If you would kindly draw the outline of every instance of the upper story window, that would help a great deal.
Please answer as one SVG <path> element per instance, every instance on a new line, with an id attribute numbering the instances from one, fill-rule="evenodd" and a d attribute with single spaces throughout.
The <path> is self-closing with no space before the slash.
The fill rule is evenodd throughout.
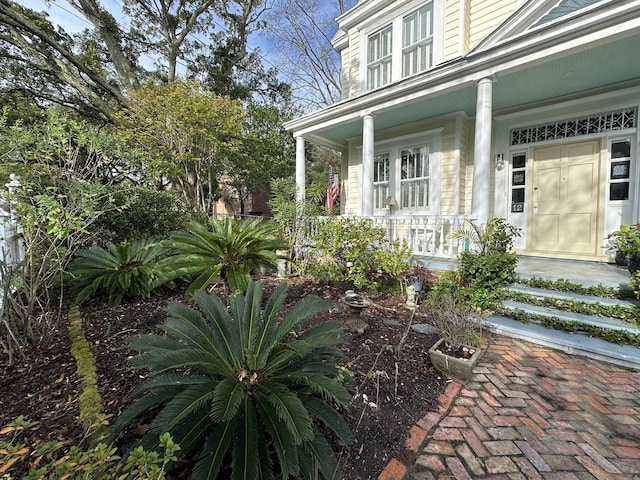
<path id="1" fill-rule="evenodd" d="M 432 60 L 433 30 L 433 8 L 431 2 L 418 10 L 404 17 L 403 24 L 402 77 L 406 77 L 426 70 L 431 66 Z"/>
<path id="2" fill-rule="evenodd" d="M 388 26 L 371 35 L 368 39 L 367 80 L 368 89 L 373 89 L 387 84 L 391 81 L 392 75 L 392 26 Z"/>

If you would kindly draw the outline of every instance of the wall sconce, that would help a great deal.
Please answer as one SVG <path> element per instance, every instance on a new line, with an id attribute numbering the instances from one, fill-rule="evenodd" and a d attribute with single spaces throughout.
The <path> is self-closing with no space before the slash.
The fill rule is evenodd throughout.
<path id="1" fill-rule="evenodd" d="M 500 171 L 501 170 L 505 167 L 504 153 L 500 153 L 498 154 L 496 154 L 496 160 L 495 158 L 496 165 L 496 169 Z"/>
<path id="2" fill-rule="evenodd" d="M 387 196 L 385 201 L 385 205 L 389 207 L 393 207 L 397 206 L 397 202 L 395 198 L 393 196 L 389 195 L 390 196 Z"/>

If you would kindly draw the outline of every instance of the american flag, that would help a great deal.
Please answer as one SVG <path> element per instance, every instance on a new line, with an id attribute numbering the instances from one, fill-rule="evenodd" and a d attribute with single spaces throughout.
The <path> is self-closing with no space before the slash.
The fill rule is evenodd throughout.
<path id="1" fill-rule="evenodd" d="M 339 180 L 338 175 L 333 173 L 331 167 L 329 167 L 329 185 L 327 191 L 327 196 L 326 207 L 331 212 L 338 198 L 339 192 Z"/>

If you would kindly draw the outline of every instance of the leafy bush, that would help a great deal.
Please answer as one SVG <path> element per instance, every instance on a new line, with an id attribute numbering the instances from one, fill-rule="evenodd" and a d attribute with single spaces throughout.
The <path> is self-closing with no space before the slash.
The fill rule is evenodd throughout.
<path id="1" fill-rule="evenodd" d="M 637 298 L 640 299 L 640 271 L 636 271 L 631 277 L 630 284 L 630 286 L 633 290 Z"/>
<path id="2" fill-rule="evenodd" d="M 640 221 L 636 224 L 622 224 L 619 229 L 608 235 L 608 238 L 613 238 L 615 247 L 620 253 L 629 258 L 636 257 L 640 257 Z"/>
<path id="3" fill-rule="evenodd" d="M 152 290 L 158 286 L 158 276 L 157 261 L 165 255 L 166 251 L 153 240 L 137 240 L 130 243 L 126 242 L 117 244 L 110 243 L 104 248 L 96 246 L 78 252 L 77 257 L 69 264 L 69 271 L 72 287 L 79 291 L 75 301 L 79 304 L 98 292 L 106 293 L 109 297 L 109 305 L 119 305 L 124 296 L 148 298 Z"/>
<path id="4" fill-rule="evenodd" d="M 521 236 L 522 230 L 518 227 L 509 224 L 505 219 L 499 218 L 492 218 L 484 225 L 479 225 L 468 219 L 468 228 L 461 229 L 453 234 L 453 238 L 458 238 L 469 239 L 477 248 L 479 253 L 483 254 L 494 252 L 508 252 L 512 249 L 515 239 Z"/>
<path id="5" fill-rule="evenodd" d="M 258 219 L 244 219 L 237 221 L 228 217 L 223 220 L 212 218 L 208 222 L 210 227 L 194 221 L 188 222 L 185 231 L 174 232 L 163 245 L 172 250 L 173 254 L 160 262 L 159 266 L 163 272 L 162 283 L 179 278 L 194 275 L 198 275 L 189 288 L 189 293 L 206 288 L 218 278 L 224 280 L 232 292 L 245 291 L 250 281 L 252 272 L 262 273 L 268 269 L 276 269 L 278 259 L 277 250 L 286 249 L 287 245 L 276 237 L 274 225 Z"/>
<path id="6" fill-rule="evenodd" d="M 160 436 L 161 454 L 138 448 L 132 451 L 124 462 L 116 454 L 117 447 L 101 443 L 92 448 L 84 450 L 76 446 L 64 449 L 65 443 L 58 441 L 37 441 L 28 446 L 15 441 L 22 430 L 36 424 L 21 417 L 0 430 L 0 435 L 12 434 L 12 438 L 8 441 L 0 439 L 0 471 L 2 480 L 12 480 L 12 470 L 30 460 L 27 474 L 20 478 L 37 480 L 44 479 L 59 479 L 78 480 L 91 478 L 97 480 L 128 480 L 145 479 L 164 480 L 167 464 L 177 461 L 176 453 L 180 448 L 167 433 Z"/>
<path id="7" fill-rule="evenodd" d="M 124 191 L 120 189 L 113 192 L 109 199 L 110 203 L 117 206 L 117 210 L 111 209 L 104 212 L 95 223 L 96 230 L 100 232 L 102 245 L 111 242 L 115 243 L 150 238 L 165 238 L 172 232 L 180 229 L 184 222 L 194 218 L 194 209 L 184 195 L 171 191 L 159 191 L 144 187 L 134 187 Z"/>
<path id="8" fill-rule="evenodd" d="M 514 253 L 508 253 L 492 252 L 481 254 L 469 252 L 464 252 L 459 255 L 458 261 L 461 277 L 464 284 L 470 287 L 490 290 L 492 289 L 501 288 L 505 285 L 514 281 L 516 277 L 515 271 L 517 266 L 517 255 Z"/>
<path id="9" fill-rule="evenodd" d="M 410 249 L 406 244 L 397 240 L 391 244 L 387 243 L 385 229 L 374 226 L 366 219 L 341 218 L 319 224 L 316 232 L 311 239 L 315 250 L 306 266 L 306 271 L 317 279 L 351 283 L 358 288 L 378 286 L 379 280 L 390 277 L 401 281 L 400 277 L 411 268 L 409 261 Z"/>
<path id="10" fill-rule="evenodd" d="M 472 221 L 468 222 L 469 228 L 460 230 L 454 233 L 454 237 L 470 239 L 476 247 L 474 251 L 461 253 L 458 258 L 460 277 L 465 286 L 478 289 L 491 290 L 498 289 L 515 280 L 515 271 L 517 264 L 517 257 L 515 253 L 510 253 L 515 239 L 521 235 L 521 229 L 511 225 L 501 218 L 493 218 L 488 220 L 487 225 L 477 225 Z"/>
<path id="11" fill-rule="evenodd" d="M 130 345 L 142 353 L 134 365 L 151 370 L 152 378 L 140 385 L 134 394 L 140 397 L 116 423 L 121 428 L 143 413 L 160 405 L 161 409 L 149 428 L 144 445 L 153 447 L 159 432 L 169 431 L 184 450 L 199 453 L 199 460 L 192 473 L 194 479 L 215 479 L 230 459 L 232 473 L 225 472 L 225 478 L 248 479 L 300 476 L 304 478 L 317 478 L 318 472 L 331 479 L 336 463 L 331 448 L 321 432 L 327 428 L 345 443 L 351 439 L 345 420 L 329 405 L 345 406 L 351 397 L 340 379 L 340 372 L 335 364 L 340 352 L 333 347 L 340 341 L 342 329 L 336 322 L 325 322 L 301 333 L 296 333 L 302 322 L 327 308 L 327 302 L 315 296 L 306 297 L 289 310 L 281 321 L 276 321 L 288 290 L 286 284 L 280 285 L 268 300 L 262 312 L 262 285 L 251 281 L 245 296 L 237 295 L 230 297 L 230 313 L 219 298 L 199 290 L 194 295 L 200 311 L 180 304 L 173 304 L 168 307 L 169 316 L 161 327 L 167 335 L 142 335 Z"/>

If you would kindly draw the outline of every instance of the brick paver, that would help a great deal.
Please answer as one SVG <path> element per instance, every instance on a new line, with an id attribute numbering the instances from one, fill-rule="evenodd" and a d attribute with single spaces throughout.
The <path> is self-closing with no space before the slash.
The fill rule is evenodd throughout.
<path id="1" fill-rule="evenodd" d="M 428 412 L 407 435 L 405 462 L 394 459 L 378 479 L 428 480 L 433 479 L 538 479 L 542 480 L 595 478 L 602 479 L 640 480 L 640 373 L 609 364 L 567 354 L 513 339 L 490 335 L 485 338 L 485 351 L 471 379 L 464 386 L 452 381 L 443 394 L 435 411 Z"/>

